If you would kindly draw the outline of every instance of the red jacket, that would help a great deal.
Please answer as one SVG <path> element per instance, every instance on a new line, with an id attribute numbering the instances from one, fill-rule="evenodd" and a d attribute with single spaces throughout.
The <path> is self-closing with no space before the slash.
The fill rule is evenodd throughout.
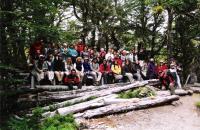
<path id="1" fill-rule="evenodd" d="M 74 82 L 74 84 L 76 84 L 80 83 L 80 80 L 78 76 L 76 75 L 69 74 L 69 75 L 64 78 L 64 84 L 66 84 Z"/>
<path id="2" fill-rule="evenodd" d="M 160 72 L 163 72 L 168 69 L 167 65 L 161 65 L 163 66 L 159 66 L 158 65 L 157 70 L 158 75 Z"/>
<path id="3" fill-rule="evenodd" d="M 30 53 L 31 57 L 40 56 L 38 55 L 43 54 L 44 50 L 44 48 L 41 42 L 40 41 L 36 41 L 35 43 L 31 45 L 30 49 Z"/>
<path id="4" fill-rule="evenodd" d="M 121 68 L 122 66 L 122 60 L 119 58 L 114 58 L 114 62 L 117 61 L 118 62 L 118 66 L 119 64 Z"/>
<path id="5" fill-rule="evenodd" d="M 77 47 L 77 51 L 80 52 L 84 51 L 85 45 L 84 43 L 80 42 L 76 45 Z"/>
<path id="6" fill-rule="evenodd" d="M 102 73 L 107 72 L 111 72 L 111 69 L 109 64 L 108 63 L 106 69 L 104 69 L 104 67 L 103 63 L 101 64 L 100 65 L 99 71 Z"/>

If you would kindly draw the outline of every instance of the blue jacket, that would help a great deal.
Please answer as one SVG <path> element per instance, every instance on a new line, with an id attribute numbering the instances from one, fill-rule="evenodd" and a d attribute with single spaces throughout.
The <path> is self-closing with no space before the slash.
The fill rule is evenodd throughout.
<path id="1" fill-rule="evenodd" d="M 68 53 L 70 57 L 77 57 L 78 55 L 77 51 L 75 49 L 69 48 L 68 49 Z"/>
<path id="2" fill-rule="evenodd" d="M 92 71 L 90 64 L 88 62 L 84 62 L 83 64 L 84 70 L 84 72 Z"/>

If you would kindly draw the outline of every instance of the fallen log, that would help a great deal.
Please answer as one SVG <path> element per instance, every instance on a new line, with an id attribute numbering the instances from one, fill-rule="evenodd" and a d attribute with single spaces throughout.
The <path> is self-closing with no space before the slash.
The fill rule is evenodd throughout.
<path id="1" fill-rule="evenodd" d="M 200 87 L 190 87 L 191 90 L 195 93 L 200 93 Z"/>
<path id="2" fill-rule="evenodd" d="M 193 92 L 189 90 L 177 89 L 175 91 L 175 95 L 181 96 L 190 95 L 193 93 Z M 172 95 L 169 93 L 171 92 L 166 90 L 164 91 L 158 91 L 156 92 L 157 96 L 167 96 Z"/>
<path id="3" fill-rule="evenodd" d="M 54 116 L 55 114 L 66 115 L 72 113 L 80 112 L 85 110 L 97 107 L 105 106 L 106 105 L 104 101 L 104 99 L 109 98 L 115 98 L 118 96 L 116 95 L 108 95 L 106 96 L 97 98 L 90 101 L 83 102 L 78 104 L 73 105 L 61 108 L 58 109 L 52 112 L 47 112 L 42 115 L 45 117 L 50 116 Z"/>
<path id="4" fill-rule="evenodd" d="M 120 103 L 133 102 L 137 102 L 141 100 L 139 98 L 125 99 L 117 99 L 118 95 L 114 94 L 115 95 L 110 95 L 103 97 L 98 98 L 91 101 L 85 102 L 71 106 L 57 109 L 56 112 L 58 114 L 62 115 L 66 115 L 71 113 L 75 113 L 90 109 L 95 108 L 96 108 L 112 104 Z"/>
<path id="5" fill-rule="evenodd" d="M 55 107 L 55 109 L 64 107 L 67 104 L 72 104 L 79 103 L 85 101 L 86 101 L 91 97 L 100 97 L 105 96 L 111 94 L 117 93 L 131 89 L 140 87 L 145 85 L 148 84 L 148 81 L 144 81 L 140 82 L 136 82 L 132 84 L 121 87 L 111 88 L 105 90 L 95 91 L 89 92 L 91 93 L 84 96 L 77 98 L 62 102 L 55 104 L 53 104 L 54 109 Z M 52 106 L 52 105 L 51 105 L 41 108 L 46 111 L 49 111 Z"/>
<path id="6" fill-rule="evenodd" d="M 39 89 L 52 91 L 53 90 L 69 90 L 68 86 L 64 85 L 53 85 L 55 86 L 51 85 L 37 85 L 36 88 Z"/>
<path id="7" fill-rule="evenodd" d="M 194 83 L 194 85 L 192 86 L 196 87 L 200 87 L 200 83 Z"/>
<path id="8" fill-rule="evenodd" d="M 56 112 L 58 114 L 62 115 L 66 115 L 70 113 L 75 113 L 83 111 L 89 109 L 103 106 L 107 105 L 105 101 L 108 97 L 109 100 L 109 98 L 113 99 L 111 98 L 115 98 L 118 96 L 116 95 L 109 95 L 107 96 L 101 97 L 93 100 L 77 104 L 67 107 L 57 109 Z"/>
<path id="9" fill-rule="evenodd" d="M 99 108 L 91 110 L 88 110 L 82 113 L 75 114 L 74 116 L 77 118 L 92 118 L 101 116 L 106 115 L 108 115 L 116 113 L 126 112 L 132 110 L 142 109 L 147 108 L 164 104 L 169 103 L 171 103 L 173 101 L 179 100 L 179 96 L 175 95 L 171 95 L 173 96 L 157 97 L 158 98 L 142 101 L 136 102 L 138 103 L 132 102 L 122 103 L 114 104 Z"/>

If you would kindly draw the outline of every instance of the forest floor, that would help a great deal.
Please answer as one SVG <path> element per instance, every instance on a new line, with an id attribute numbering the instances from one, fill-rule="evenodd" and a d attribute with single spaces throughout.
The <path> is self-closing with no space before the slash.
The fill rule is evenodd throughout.
<path id="1" fill-rule="evenodd" d="M 86 121 L 86 124 L 90 127 L 87 129 L 92 130 L 200 130 L 200 110 L 197 110 L 195 103 L 200 100 L 200 94 L 193 94 L 193 96 L 189 96 L 181 97 L 179 101 L 174 102 L 170 105 L 161 106 L 148 109 L 139 110 L 121 114 L 107 116 L 105 117 L 94 119 L 90 119 Z"/>

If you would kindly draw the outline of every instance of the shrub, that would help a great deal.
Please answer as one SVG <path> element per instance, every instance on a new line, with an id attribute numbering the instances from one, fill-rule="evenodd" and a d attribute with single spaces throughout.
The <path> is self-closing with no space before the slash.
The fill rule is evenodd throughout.
<path id="1" fill-rule="evenodd" d="M 140 87 L 142 88 L 138 88 L 134 90 L 130 90 L 125 92 L 123 92 L 119 94 L 119 98 L 126 98 L 124 99 L 133 98 L 142 98 L 146 97 L 155 96 L 155 92 L 154 91 L 147 87 Z"/>
<path id="2" fill-rule="evenodd" d="M 200 109 L 200 101 L 196 103 L 196 107 Z"/>
<path id="3" fill-rule="evenodd" d="M 56 115 L 56 116 L 45 119 L 41 124 L 41 130 L 74 130 L 78 129 L 78 126 L 74 119 L 73 115 L 70 114 L 66 116 Z"/>
<path id="4" fill-rule="evenodd" d="M 43 112 L 41 108 L 37 108 L 33 110 L 33 114 L 32 115 L 28 117 L 26 116 L 21 119 L 17 119 L 13 117 L 12 116 L 8 122 L 8 126 L 10 130 L 77 130 L 78 128 L 78 126 L 74 119 L 73 115 L 70 114 L 66 116 L 56 115 L 57 116 L 47 118 L 42 121 L 41 122 Z"/>

